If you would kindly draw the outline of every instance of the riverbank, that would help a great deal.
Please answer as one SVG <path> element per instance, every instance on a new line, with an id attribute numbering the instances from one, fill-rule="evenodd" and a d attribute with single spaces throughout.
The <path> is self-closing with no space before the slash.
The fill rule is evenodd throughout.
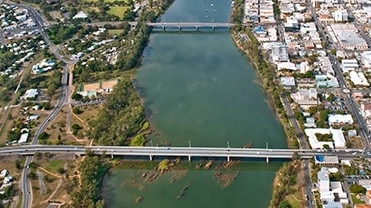
<path id="1" fill-rule="evenodd" d="M 283 128 L 286 135 L 286 140 L 289 148 L 294 148 L 288 144 L 292 142 L 291 140 L 297 138 L 290 138 L 289 135 L 288 128 L 285 128 L 287 122 L 285 122 L 283 118 L 287 117 L 284 110 L 282 110 L 279 108 L 275 107 L 274 98 L 272 94 L 272 90 L 268 89 L 264 84 L 264 79 L 266 78 L 261 72 L 260 68 L 261 62 L 254 61 L 254 58 L 251 57 L 251 51 L 245 46 L 253 43 L 250 38 L 245 38 L 249 36 L 243 33 L 232 30 L 232 38 L 235 44 L 239 49 L 242 53 L 244 53 L 251 63 L 253 64 L 261 83 L 262 87 L 264 88 L 269 100 L 268 104 L 274 111 L 278 120 L 281 122 Z M 285 200 L 285 197 L 291 194 L 291 187 L 295 185 L 295 183 L 287 183 L 291 178 L 296 180 L 298 172 L 300 171 L 300 160 L 293 160 L 292 162 L 286 163 L 278 170 L 275 178 L 273 184 L 273 193 L 270 205 L 270 207 L 277 207 L 281 202 Z M 253 51 L 258 53 L 258 56 L 263 56 L 262 52 L 259 48 L 258 51 Z M 294 171 L 286 171 L 291 168 Z M 243 42 L 241 37 L 245 37 Z M 300 190 L 300 186 L 296 189 Z M 269 66 L 268 69 L 272 69 Z M 299 195 L 301 195 L 300 191 Z"/>

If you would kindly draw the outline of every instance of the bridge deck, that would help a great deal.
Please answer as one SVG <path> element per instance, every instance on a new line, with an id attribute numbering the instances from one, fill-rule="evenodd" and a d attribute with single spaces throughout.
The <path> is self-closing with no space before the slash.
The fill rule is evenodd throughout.
<path id="1" fill-rule="evenodd" d="M 296 151 L 301 158 L 311 158 L 317 155 L 334 155 L 344 157 L 356 157 L 363 156 L 368 157 L 369 154 L 365 155 L 362 150 L 341 150 L 325 152 L 319 152 L 317 150 L 280 149 L 249 148 L 222 148 L 200 147 L 141 147 L 119 146 L 83 146 L 49 145 L 23 145 L 25 146 L 4 147 L 0 148 L 0 155 L 20 154 L 23 155 L 32 155 L 36 152 L 67 153 L 67 152 L 79 154 L 85 154 L 85 151 L 89 149 L 96 154 L 118 155 L 131 156 L 147 156 L 151 158 L 154 156 L 163 156 L 197 157 L 215 157 L 236 158 L 291 158 Z"/>

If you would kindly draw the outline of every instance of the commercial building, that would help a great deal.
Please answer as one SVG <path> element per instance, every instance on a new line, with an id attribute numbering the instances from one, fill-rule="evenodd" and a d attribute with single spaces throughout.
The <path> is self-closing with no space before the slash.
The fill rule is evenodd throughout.
<path id="1" fill-rule="evenodd" d="M 357 33 L 358 31 L 354 24 L 346 23 L 348 24 L 332 24 L 331 27 L 341 47 L 347 50 L 354 50 L 356 49 L 361 50 L 365 50 L 369 47 L 368 46 L 367 42 Z"/>

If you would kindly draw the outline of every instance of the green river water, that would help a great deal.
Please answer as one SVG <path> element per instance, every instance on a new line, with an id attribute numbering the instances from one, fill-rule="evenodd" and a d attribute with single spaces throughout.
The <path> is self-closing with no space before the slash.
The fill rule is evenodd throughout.
<path id="1" fill-rule="evenodd" d="M 243 54 L 236 48 L 228 31 L 191 33 L 187 32 L 155 33 L 151 35 L 150 42 L 145 51 L 143 63 L 136 76 L 136 85 L 144 101 L 152 127 L 156 130 L 156 135 L 150 135 L 154 145 L 160 142 L 170 142 L 172 146 L 188 146 L 189 142 L 194 146 L 226 147 L 228 142 L 231 147 L 240 147 L 252 141 L 253 147 L 265 147 L 267 142 L 270 148 L 285 148 L 286 144 L 284 134 L 280 124 L 266 102 L 267 98 L 260 85 L 255 70 Z M 181 207 L 211 207 L 215 208 L 238 207 L 267 207 L 272 194 L 272 185 L 276 170 L 280 167 L 281 163 L 277 162 L 267 164 L 263 161 L 250 161 L 239 165 L 238 177 L 225 189 L 213 176 L 214 170 L 197 170 L 193 169 L 166 173 L 151 183 L 143 182 L 142 175 L 146 170 L 131 168 L 115 168 L 105 177 L 103 195 L 109 207 L 117 208 L 132 207 L 164 208 Z M 197 21 L 206 22 L 228 22 L 231 9 L 231 1 L 213 0 L 176 0 L 166 13 L 160 20 L 164 22 L 193 22 Z M 177 197 L 184 187 L 188 187 L 185 195 L 177 200 Z M 137 205 L 135 199 L 140 196 L 144 198 Z M 177 179 L 173 184 L 171 180 L 175 175 Z"/>

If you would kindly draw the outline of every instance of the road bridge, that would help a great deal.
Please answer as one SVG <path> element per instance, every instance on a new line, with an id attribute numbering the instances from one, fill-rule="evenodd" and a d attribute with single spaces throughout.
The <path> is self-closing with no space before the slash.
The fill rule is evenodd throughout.
<path id="1" fill-rule="evenodd" d="M 332 151 L 303 149 L 277 149 L 255 148 L 229 148 L 207 147 L 142 147 L 120 146 L 86 146 L 52 145 L 26 145 L 22 146 L 6 147 L 0 148 L 0 155 L 32 155 L 38 152 L 43 153 L 47 152 L 52 153 L 73 153 L 83 155 L 88 149 L 92 151 L 96 154 L 106 154 L 112 156 L 144 156 L 152 160 L 156 157 L 186 157 L 190 162 L 193 157 L 204 157 L 225 158 L 229 161 L 234 158 L 264 158 L 268 163 L 270 158 L 285 159 L 290 159 L 296 152 L 300 158 L 311 158 L 317 155 L 327 155 L 338 156 L 341 158 L 352 158 L 362 156 L 369 156 L 369 154 L 365 154 L 364 150 L 340 150 Z"/>
<path id="2" fill-rule="evenodd" d="M 207 22 L 155 22 L 157 23 L 148 22 L 147 25 L 153 28 L 161 28 L 164 32 L 168 29 L 175 29 L 181 31 L 184 29 L 188 30 L 198 31 L 202 28 L 205 29 L 209 29 L 213 31 L 217 29 L 225 29 L 229 30 L 235 24 L 231 23 L 227 23 Z"/>

